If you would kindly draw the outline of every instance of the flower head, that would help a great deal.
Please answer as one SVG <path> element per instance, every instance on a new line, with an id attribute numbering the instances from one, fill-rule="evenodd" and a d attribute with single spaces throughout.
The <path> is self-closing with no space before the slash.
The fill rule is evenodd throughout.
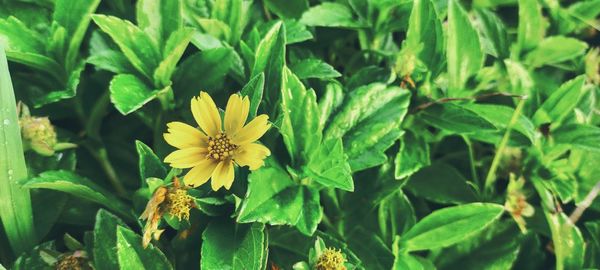
<path id="1" fill-rule="evenodd" d="M 326 248 L 322 253 L 317 259 L 316 270 L 344 270 L 347 268 L 343 265 L 346 261 L 342 252 L 332 248 Z"/>
<path id="2" fill-rule="evenodd" d="M 179 149 L 166 156 L 165 161 L 175 168 L 191 168 L 184 177 L 184 183 L 195 187 L 203 184 L 212 178 L 211 187 L 215 191 L 223 187 L 230 189 L 234 179 L 234 164 L 241 166 L 248 166 L 252 171 L 260 168 L 264 163 L 264 158 L 270 155 L 269 149 L 255 142 L 270 128 L 267 115 L 260 115 L 245 125 L 249 112 L 250 102 L 248 98 L 235 94 L 231 95 L 227 104 L 223 121 L 213 100 L 207 93 L 201 92 L 199 97 L 191 98 L 191 110 L 194 118 L 201 130 L 180 122 L 172 122 L 167 124 L 168 132 L 164 134 L 165 142 Z"/>
<path id="3" fill-rule="evenodd" d="M 505 204 L 505 208 L 511 215 L 523 233 L 527 232 L 526 226 L 526 222 L 523 217 L 529 217 L 533 216 L 534 212 L 534 208 L 526 201 L 526 197 L 524 192 L 523 187 L 525 183 L 525 179 L 521 177 L 516 181 L 514 174 L 511 174 L 509 183 L 507 189 L 507 195 Z"/>

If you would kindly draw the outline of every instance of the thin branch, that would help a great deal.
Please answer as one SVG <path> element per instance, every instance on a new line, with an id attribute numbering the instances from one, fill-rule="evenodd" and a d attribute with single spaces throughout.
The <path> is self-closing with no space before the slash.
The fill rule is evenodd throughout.
<path id="1" fill-rule="evenodd" d="M 594 187 L 590 191 L 583 200 L 570 215 L 569 218 L 573 223 L 574 224 L 579 220 L 583 213 L 593 202 L 595 198 L 599 195 L 600 191 L 600 181 L 598 181 Z"/>

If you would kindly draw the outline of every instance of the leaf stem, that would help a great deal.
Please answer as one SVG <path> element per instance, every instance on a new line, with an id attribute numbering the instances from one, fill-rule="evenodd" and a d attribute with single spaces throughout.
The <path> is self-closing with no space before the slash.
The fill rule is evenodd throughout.
<path id="1" fill-rule="evenodd" d="M 462 137 L 467 147 L 469 157 L 471 173 L 473 180 L 477 185 L 481 185 L 479 178 L 477 174 L 473 147 L 471 141 L 467 136 L 463 135 Z"/>
<path id="2" fill-rule="evenodd" d="M 599 195 L 600 191 L 600 181 L 598 181 L 594 187 L 590 191 L 583 200 L 570 215 L 569 218 L 572 222 L 574 224 L 579 220 L 583 213 L 593 202 L 595 198 Z"/>
<path id="3" fill-rule="evenodd" d="M 496 180 L 496 172 L 498 168 L 500 161 L 502 157 L 502 154 L 508 143 L 513 126 L 515 125 L 520 115 L 525 103 L 526 98 L 521 98 L 506 128 L 506 130 L 497 148 L 496 152 L 489 170 L 484 183 L 484 192 L 490 192 Z"/>
<path id="4" fill-rule="evenodd" d="M 100 128 L 103 117 L 106 115 L 108 106 L 110 101 L 110 91 L 105 91 L 102 95 L 98 101 L 94 106 L 86 123 L 85 129 L 89 137 L 100 140 Z"/>
<path id="5" fill-rule="evenodd" d="M 97 148 L 93 146 L 88 143 L 84 143 L 84 145 L 92 155 L 100 164 L 106 175 L 110 183 L 113 187 L 119 196 L 123 197 L 127 197 L 127 192 L 123 185 L 119 180 L 118 176 L 108 157 L 108 153 L 105 146 L 103 144 L 101 147 Z"/>

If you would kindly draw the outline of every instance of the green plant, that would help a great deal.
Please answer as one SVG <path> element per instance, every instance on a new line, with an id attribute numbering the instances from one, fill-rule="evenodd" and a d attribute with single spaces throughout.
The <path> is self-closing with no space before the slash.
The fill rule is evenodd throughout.
<path id="1" fill-rule="evenodd" d="M 336 1 L 314 0 L 40 0 L 0 0 L 0 211 L 0 269 L 321 269 L 600 269 L 600 182 L 599 57 L 600 1 L 507 0 L 358 0 Z"/>

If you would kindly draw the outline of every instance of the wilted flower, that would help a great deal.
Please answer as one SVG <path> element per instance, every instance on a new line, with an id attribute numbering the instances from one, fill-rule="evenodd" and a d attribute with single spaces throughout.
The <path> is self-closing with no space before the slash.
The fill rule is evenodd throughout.
<path id="1" fill-rule="evenodd" d="M 54 266 L 56 270 L 89 270 L 93 269 L 89 259 L 84 251 L 76 251 L 70 254 L 66 254 L 59 257 Z"/>
<path id="2" fill-rule="evenodd" d="M 526 201 L 526 197 L 523 191 L 523 187 L 525 183 L 525 179 L 521 177 L 517 180 L 515 180 L 515 176 L 511 173 L 509 183 L 507 189 L 507 196 L 505 204 L 505 208 L 511 215 L 516 222 L 523 233 L 527 232 L 526 227 L 526 223 L 523 217 L 531 217 L 534 213 L 534 208 Z"/>
<path id="3" fill-rule="evenodd" d="M 198 186 L 204 184 L 212 177 L 211 186 L 215 191 L 224 186 L 226 189 L 230 189 L 234 179 L 234 163 L 240 166 L 249 166 L 250 170 L 256 170 L 264 164 L 264 158 L 270 155 L 269 149 L 262 145 L 255 142 L 270 128 L 267 115 L 259 115 L 247 124 L 244 125 L 248 116 L 250 103 L 249 99 L 236 94 L 230 96 L 225 112 L 224 123 L 212 98 L 206 92 L 201 92 L 199 97 L 191 99 L 191 110 L 194 118 L 200 127 L 201 131 L 189 125 L 179 122 L 172 122 L 168 124 L 168 133 L 164 133 L 165 140 L 171 145 L 179 149 L 168 155 L 164 160 L 175 168 L 191 168 L 184 178 L 185 185 Z"/>
<path id="4" fill-rule="evenodd" d="M 333 248 L 327 248 L 320 254 L 317 260 L 316 267 L 317 270 L 346 270 L 345 264 L 346 260 L 341 252 Z"/>
<path id="5" fill-rule="evenodd" d="M 55 151 L 76 147 L 76 145 L 69 143 L 57 143 L 57 136 L 55 130 L 48 117 L 39 117 L 31 116 L 28 108 L 24 103 L 19 102 L 17 110 L 20 116 L 19 119 L 19 124 L 22 136 L 25 151 L 30 149 L 43 156 L 52 156 Z"/>
<path id="6" fill-rule="evenodd" d="M 143 246 L 147 247 L 153 237 L 157 241 L 164 230 L 158 229 L 161 218 L 167 213 L 181 221 L 183 219 L 188 220 L 190 215 L 190 209 L 196 207 L 193 196 L 188 195 L 186 187 L 181 186 L 178 179 L 174 177 L 173 186 L 169 188 L 162 186 L 157 188 L 148 202 L 144 211 L 140 217 L 143 220 L 147 220 L 144 230 L 143 241 Z"/>

